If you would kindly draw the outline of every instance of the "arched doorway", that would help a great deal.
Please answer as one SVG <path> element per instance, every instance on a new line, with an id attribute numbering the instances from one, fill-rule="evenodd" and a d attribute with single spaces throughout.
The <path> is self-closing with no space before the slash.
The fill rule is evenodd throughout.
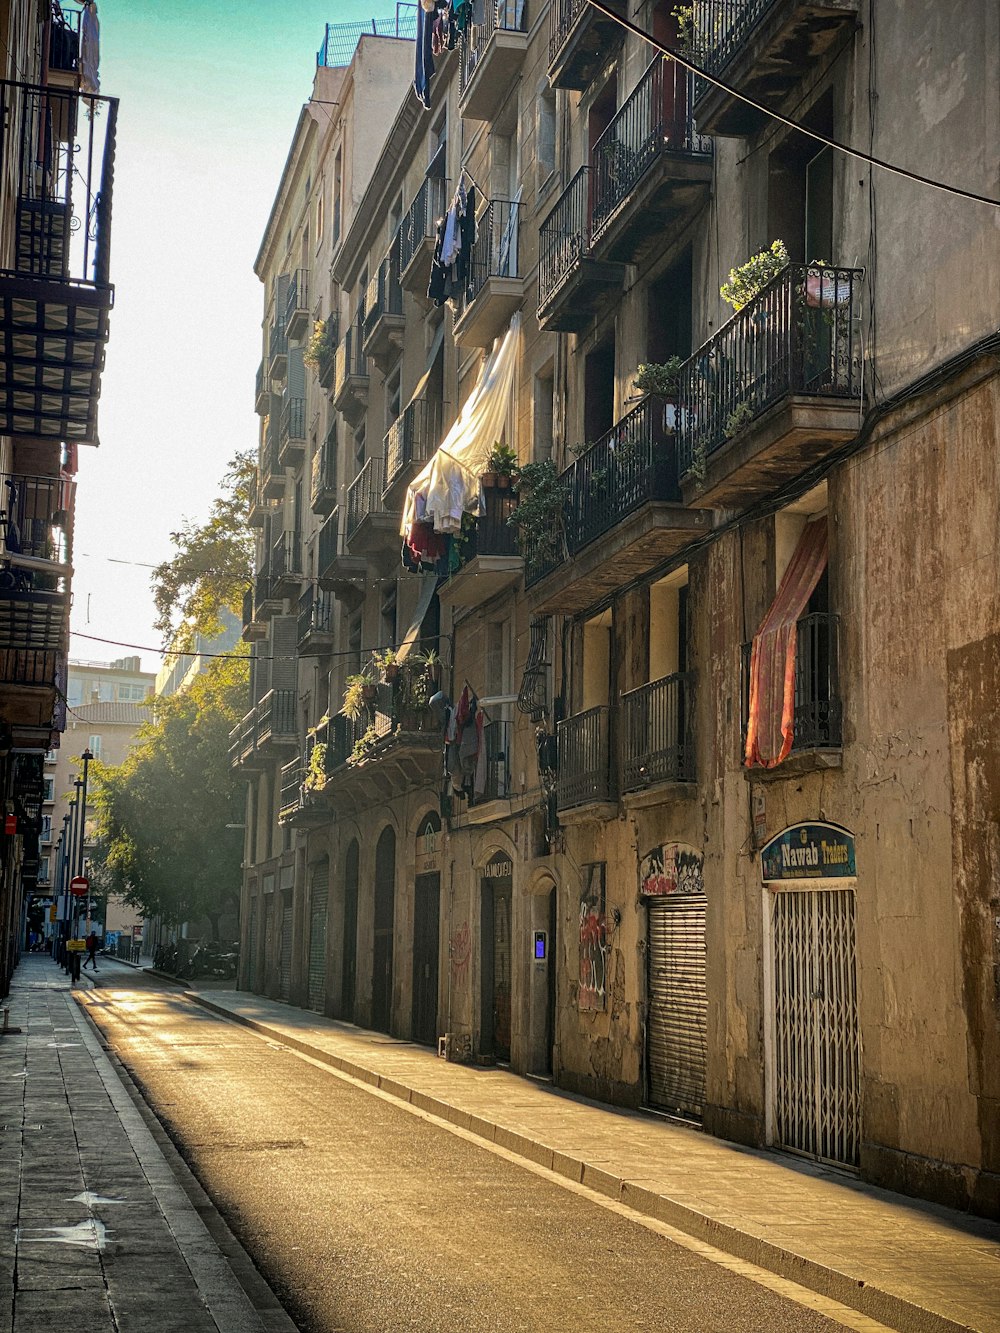
<path id="1" fill-rule="evenodd" d="M 341 991 L 341 1016 L 345 1021 L 353 1022 L 355 1010 L 357 962 L 357 933 L 359 866 L 359 845 L 356 839 L 349 844 L 345 858 L 344 885 L 343 933 L 342 937 L 343 957 Z"/>
<path id="2" fill-rule="evenodd" d="M 438 1034 L 438 1010 L 440 910 L 440 850 L 441 820 L 438 812 L 432 811 L 421 821 L 416 838 L 413 949 L 412 1033 L 414 1041 L 429 1045 L 436 1045 Z"/>
<path id="3" fill-rule="evenodd" d="M 379 838 L 376 849 L 375 870 L 374 927 L 372 978 L 372 1027 L 376 1030 L 386 1032 L 390 1031 L 393 972 L 393 945 L 395 866 L 395 833 L 391 826 L 386 826 Z"/>
<path id="4" fill-rule="evenodd" d="M 511 978 L 512 974 L 511 913 L 513 863 L 507 852 L 496 852 L 483 868 L 481 879 L 481 1027 L 480 1047 L 482 1055 L 492 1055 L 499 1061 L 509 1061 L 511 1052 Z"/>

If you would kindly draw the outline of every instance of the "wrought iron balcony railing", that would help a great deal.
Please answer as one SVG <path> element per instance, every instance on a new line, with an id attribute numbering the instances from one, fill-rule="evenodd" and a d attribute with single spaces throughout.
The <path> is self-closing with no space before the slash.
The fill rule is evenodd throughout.
<path id="1" fill-rule="evenodd" d="M 312 458 L 310 495 L 312 508 L 317 512 L 328 513 L 331 506 L 336 503 L 337 489 L 337 449 L 336 430 L 334 426 Z"/>
<path id="2" fill-rule="evenodd" d="M 401 223 L 398 234 L 399 265 L 398 272 L 404 275 L 423 244 L 434 240 L 437 219 L 446 211 L 446 197 L 449 183 L 442 177 L 425 177 Z"/>
<path id="3" fill-rule="evenodd" d="M 471 252 L 464 303 L 467 307 L 472 303 L 490 278 L 517 278 L 521 276 L 519 264 L 519 223 L 520 203 L 498 199 L 490 201 L 477 220 L 477 238 Z"/>
<path id="4" fill-rule="evenodd" d="M 589 169 L 585 166 L 576 173 L 552 210 L 541 225 L 539 236 L 539 307 L 546 305 L 569 275 L 590 252 L 590 218 Z"/>
<path id="5" fill-rule="evenodd" d="M 483 506 L 472 530 L 462 545 L 461 555 L 463 564 L 478 556 L 500 556 L 515 557 L 520 554 L 516 528 L 509 521 L 517 509 L 518 499 L 516 492 L 509 488 L 502 489 L 494 486 L 483 486 Z"/>
<path id="6" fill-rule="evenodd" d="M 339 398 L 347 380 L 354 378 L 367 379 L 369 375 L 368 362 L 363 349 L 363 319 L 360 314 L 347 330 L 336 351 L 334 387 L 335 393 Z"/>
<path id="7" fill-rule="evenodd" d="M 286 820 L 301 808 L 302 785 L 305 780 L 307 765 L 302 756 L 298 755 L 280 768 L 280 789 L 279 820 Z"/>
<path id="8" fill-rule="evenodd" d="M 280 427 L 280 438 L 282 445 L 295 445 L 304 446 L 306 435 L 305 419 L 306 413 L 306 401 L 304 397 L 292 397 L 286 396 L 282 403 Z"/>
<path id="9" fill-rule="evenodd" d="M 244 593 L 242 601 L 242 626 L 244 630 L 253 623 L 254 617 L 254 591 L 252 586 L 248 586 Z"/>
<path id="10" fill-rule="evenodd" d="M 257 715 L 256 742 L 258 747 L 272 740 L 286 741 L 297 736 L 296 703 L 296 691 L 289 689 L 271 689 L 259 702 L 256 709 Z"/>
<path id="11" fill-rule="evenodd" d="M 694 780 L 693 673 L 685 672 L 667 676 L 623 694 L 621 701 L 621 766 L 623 791 L 634 791 L 659 782 L 685 782 Z"/>
<path id="12" fill-rule="evenodd" d="M 309 587 L 299 597 L 297 631 L 300 644 L 313 635 L 328 635 L 333 633 L 336 604 L 336 599 L 332 593 Z"/>
<path id="13" fill-rule="evenodd" d="M 509 32 L 523 32 L 527 30 L 526 15 L 527 7 L 523 0 L 493 0 L 493 2 L 483 5 L 481 11 L 481 21 L 472 20 L 462 38 L 459 94 L 461 98 L 480 63 L 496 31 Z"/>
<path id="14" fill-rule="evenodd" d="M 368 284 L 365 300 L 364 327 L 365 338 L 370 337 L 378 321 L 385 316 L 403 316 L 402 290 L 399 284 L 398 257 L 398 243 L 390 251 L 381 262 Z"/>
<path id="15" fill-rule="evenodd" d="M 592 233 L 595 242 L 656 160 L 664 153 L 711 158 L 712 140 L 696 133 L 690 110 L 691 98 L 691 75 L 674 61 L 668 61 L 657 55 L 592 148 L 593 198 Z"/>
<path id="16" fill-rule="evenodd" d="M 789 264 L 681 367 L 678 392 L 678 456 L 682 476 L 719 448 L 780 399 L 791 394 L 858 400 L 862 392 L 860 333 L 855 317 L 863 271 L 814 265 Z"/>
<path id="17" fill-rule="evenodd" d="M 340 519 L 339 512 L 335 511 L 326 520 L 320 530 L 317 548 L 317 572 L 320 577 L 325 576 L 329 569 L 340 553 L 339 533 Z"/>
<path id="18" fill-rule="evenodd" d="M 386 513 L 382 498 L 384 489 L 383 478 L 384 464 L 382 458 L 369 458 L 347 491 L 347 516 L 345 538 L 349 542 L 365 519 L 373 515 L 382 515 Z"/>
<path id="19" fill-rule="evenodd" d="M 67 543 L 75 484 L 59 478 L 0 473 L 0 536 L 7 556 L 23 555 L 34 559 L 62 563 L 70 558 Z M 33 586 L 41 587 L 37 576 Z"/>
<path id="20" fill-rule="evenodd" d="M 828 611 L 803 615 L 797 622 L 792 753 L 814 749 L 840 748 L 842 742 L 842 721 L 843 711 L 839 677 L 839 616 Z M 745 741 L 749 710 L 750 667 L 752 643 L 742 645 L 743 682 L 742 734 Z"/>
<path id="21" fill-rule="evenodd" d="M 309 310 L 309 280 L 310 274 L 308 268 L 299 268 L 292 274 L 289 283 L 283 322 L 288 333 L 294 337 L 298 337 L 302 327 L 308 324 Z"/>
<path id="22" fill-rule="evenodd" d="M 53 17 L 50 33 L 49 56 L 49 70 L 70 73 L 74 73 L 78 70 L 81 11 L 63 4 L 57 17 Z"/>
<path id="23" fill-rule="evenodd" d="M 287 335 L 282 315 L 281 322 L 274 324 L 271 328 L 269 335 L 269 356 L 272 366 L 287 356 Z"/>
<path id="24" fill-rule="evenodd" d="M 285 531 L 277 538 L 272 547 L 270 558 L 270 572 L 275 579 L 296 578 L 300 577 L 302 572 L 302 548 L 301 533 L 297 531 Z"/>
<path id="25" fill-rule="evenodd" d="M 385 487 L 389 489 L 409 465 L 426 462 L 432 455 L 438 442 L 440 412 L 437 400 L 418 399 L 407 406 L 389 429 L 384 439 L 385 473 Z"/>
<path id="26" fill-rule="evenodd" d="M 483 741 L 486 757 L 484 790 L 472 798 L 470 804 L 474 806 L 508 798 L 511 794 L 510 763 L 513 738 L 513 724 L 506 721 L 490 721 L 483 728 Z"/>
<path id="27" fill-rule="evenodd" d="M 611 768 L 612 718 L 611 709 L 606 705 L 592 708 L 558 723 L 557 731 L 558 763 L 558 809 L 563 810 L 594 802 L 610 800 L 611 794 Z"/>

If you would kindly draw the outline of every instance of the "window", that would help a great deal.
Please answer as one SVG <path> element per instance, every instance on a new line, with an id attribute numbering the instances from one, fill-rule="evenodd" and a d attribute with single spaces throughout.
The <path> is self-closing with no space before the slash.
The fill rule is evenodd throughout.
<path id="1" fill-rule="evenodd" d="M 584 370 L 585 381 L 584 388 L 584 439 L 590 443 L 597 440 L 614 426 L 615 389 L 615 343 L 613 335 L 590 353 L 586 358 Z"/>
<path id="2" fill-rule="evenodd" d="M 581 711 L 608 704 L 610 684 L 612 619 L 610 610 L 583 625 L 583 662 Z"/>
<path id="3" fill-rule="evenodd" d="M 91 735 L 88 740 L 88 747 L 94 758 L 101 758 L 102 738 L 100 735 Z"/>
<path id="4" fill-rule="evenodd" d="M 785 241 L 792 262 L 810 262 L 816 259 L 835 264 L 833 225 L 834 207 L 833 153 L 828 147 L 816 153 L 816 141 L 800 133 L 792 132 L 770 154 L 768 166 L 768 245 L 776 238 Z M 832 95 L 824 95 L 803 119 L 809 128 L 831 136 L 834 131 Z"/>
<path id="5" fill-rule="evenodd" d="M 341 231 L 342 193 L 342 150 L 338 147 L 334 161 L 332 234 L 331 239 L 334 246 L 338 243 Z"/>
<path id="6" fill-rule="evenodd" d="M 556 98 L 555 91 L 549 88 L 546 80 L 537 94 L 536 103 L 536 155 L 537 167 L 536 190 L 541 192 L 556 169 Z"/>
<path id="7" fill-rule="evenodd" d="M 386 382 L 386 422 L 391 425 L 399 417 L 401 408 L 400 373 L 398 368 Z"/>
<path id="8" fill-rule="evenodd" d="M 46 842 L 51 841 L 52 818 L 51 815 L 43 815 L 41 821 L 41 841 Z"/>
<path id="9" fill-rule="evenodd" d="M 692 304 L 692 273 L 691 252 L 689 248 L 684 254 L 659 277 L 648 285 L 646 296 L 647 317 L 646 354 L 641 360 L 661 365 L 675 355 L 686 358 L 691 354 Z"/>
<path id="10" fill-rule="evenodd" d="M 347 674 L 359 673 L 361 666 L 362 626 L 361 613 L 359 610 L 351 619 L 348 626 L 347 665 Z"/>
<path id="11" fill-rule="evenodd" d="M 49 764 L 53 764 L 57 762 L 58 754 L 57 750 L 50 750 L 45 753 L 44 759 L 44 763 Z"/>
<path id="12" fill-rule="evenodd" d="M 688 568 L 683 567 L 651 586 L 649 612 L 649 681 L 655 681 L 688 669 Z"/>
<path id="13" fill-rule="evenodd" d="M 395 646 L 397 633 L 397 587 L 395 583 L 390 583 L 383 586 L 380 610 L 380 645 L 385 646 Z"/>
<path id="14" fill-rule="evenodd" d="M 45 777 L 43 780 L 43 801 L 50 803 L 54 801 L 54 779 L 51 777 Z"/>
<path id="15" fill-rule="evenodd" d="M 551 367 L 534 377 L 534 444 L 533 457 L 535 461 L 543 461 L 551 456 L 553 445 L 554 413 L 554 379 Z"/>
<path id="16" fill-rule="evenodd" d="M 317 247 L 321 241 L 324 227 L 324 187 L 322 184 L 316 201 L 315 216 L 315 234 L 317 238 Z"/>
<path id="17" fill-rule="evenodd" d="M 354 449 L 355 475 L 359 474 L 366 460 L 366 430 L 363 423 L 354 434 Z"/>
<path id="18" fill-rule="evenodd" d="M 38 879 L 39 882 L 49 882 L 50 876 L 50 858 L 46 856 L 40 858 L 39 862 Z"/>

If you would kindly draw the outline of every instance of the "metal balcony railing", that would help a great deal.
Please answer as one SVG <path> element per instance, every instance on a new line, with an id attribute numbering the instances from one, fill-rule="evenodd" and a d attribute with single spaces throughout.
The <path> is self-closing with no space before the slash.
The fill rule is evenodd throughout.
<path id="1" fill-rule="evenodd" d="M 269 335 L 269 357 L 272 361 L 287 355 L 287 336 L 282 313 L 281 322 L 275 324 L 271 327 Z"/>
<path id="2" fill-rule="evenodd" d="M 305 419 L 306 411 L 306 402 L 305 397 L 285 397 L 281 410 L 280 435 L 283 442 L 304 442 L 306 437 Z"/>
<path id="3" fill-rule="evenodd" d="M 300 754 L 280 768 L 280 792 L 279 819 L 286 819 L 296 812 L 301 806 L 302 785 L 305 779 L 307 768 L 302 756 Z"/>
<path id="4" fill-rule="evenodd" d="M 343 339 L 337 349 L 335 360 L 335 394 L 339 395 L 343 388 L 346 380 L 350 378 L 369 378 L 368 362 L 363 349 L 363 317 L 359 314 L 355 321 L 347 330 Z"/>
<path id="5" fill-rule="evenodd" d="M 477 238 L 471 252 L 464 302 L 466 306 L 472 303 L 490 278 L 516 278 L 520 276 L 519 259 L 519 225 L 520 203 L 501 200 L 491 200 L 477 220 Z"/>
<path id="6" fill-rule="evenodd" d="M 333 632 L 336 600 L 332 593 L 310 587 L 299 597 L 297 631 L 299 644 L 313 634 L 329 634 Z"/>
<path id="7" fill-rule="evenodd" d="M 262 408 L 266 411 L 266 403 L 269 398 L 270 391 L 269 380 L 265 378 L 265 370 L 263 360 L 257 369 L 255 383 L 255 404 L 258 411 Z"/>
<path id="8" fill-rule="evenodd" d="M 808 749 L 839 748 L 842 743 L 842 703 L 839 679 L 839 616 L 828 611 L 803 615 L 797 622 L 792 753 Z M 743 682 L 742 734 L 745 741 L 749 710 L 750 667 L 752 643 L 742 645 Z"/>
<path id="9" fill-rule="evenodd" d="M 598 706 L 559 722 L 557 729 L 558 765 L 558 809 L 563 810 L 597 801 L 608 801 L 611 795 L 611 709 L 607 706 Z"/>
<path id="10" fill-rule="evenodd" d="M 378 321 L 385 316 L 403 316 L 402 290 L 399 283 L 398 256 L 398 243 L 390 251 L 381 262 L 368 284 L 365 300 L 364 329 L 365 338 L 370 337 Z"/>
<path id="11" fill-rule="evenodd" d="M 519 32 L 527 31 L 527 6 L 523 0 L 493 0 L 482 6 L 482 21 L 472 20 L 462 37 L 459 97 L 463 95 L 496 31 Z"/>
<path id="12" fill-rule="evenodd" d="M 280 462 L 280 425 L 276 413 L 268 418 L 263 447 L 262 470 L 264 477 L 283 477 L 283 468 Z"/>
<path id="13" fill-rule="evenodd" d="M 539 235 L 539 307 L 550 301 L 564 281 L 590 252 L 589 181 L 589 169 L 585 166 L 576 173 L 552 210 L 541 225 Z"/>
<path id="14" fill-rule="evenodd" d="M 516 492 L 509 488 L 502 489 L 494 486 L 483 486 L 483 507 L 475 522 L 475 526 L 462 546 L 463 564 L 478 556 L 494 556 L 515 557 L 520 554 L 518 546 L 517 530 L 509 521 L 517 508 L 518 500 Z"/>
<path id="15" fill-rule="evenodd" d="M 668 61 L 657 55 L 648 67 L 635 88 L 615 115 L 592 149 L 593 195 L 592 233 L 596 242 L 610 220 L 633 192 L 649 169 L 663 152 L 708 158 L 712 156 L 712 139 L 696 134 L 691 114 L 691 75 L 674 61 Z"/>
<path id="16" fill-rule="evenodd" d="M 470 804 L 475 805 L 508 798 L 511 794 L 510 773 L 510 762 L 513 733 L 513 724 L 506 721 L 490 721 L 483 727 L 483 741 L 486 757 L 484 790 L 473 798 Z"/>
<path id="17" fill-rule="evenodd" d="M 74 483 L 57 478 L 0 473 L 0 537 L 6 552 L 62 563 L 69 559 L 67 540 L 74 494 Z M 33 586 L 39 587 L 37 578 Z"/>
<path id="18" fill-rule="evenodd" d="M 553 0 L 550 13 L 549 64 L 552 64 L 578 20 L 587 8 L 589 0 Z"/>
<path id="19" fill-rule="evenodd" d="M 747 42 L 753 30 L 773 4 L 773 0 L 694 0 L 692 20 L 693 34 L 693 60 L 709 74 L 718 74 Z"/>
<path id="20" fill-rule="evenodd" d="M 271 689 L 260 701 L 257 706 L 257 746 L 262 745 L 270 739 L 287 739 L 297 734 L 296 709 L 296 691 L 289 689 Z"/>
<path id="21" fill-rule="evenodd" d="M 622 786 L 624 791 L 638 790 L 655 783 L 670 781 L 694 781 L 693 673 L 685 672 L 667 676 L 623 694 L 621 701 L 621 758 Z"/>
<path id="22" fill-rule="evenodd" d="M 255 614 L 269 602 L 281 600 L 277 592 L 277 581 L 268 566 L 258 571 L 255 578 L 254 593 L 254 600 Z"/>
<path id="23" fill-rule="evenodd" d="M 326 520 L 320 530 L 317 551 L 317 572 L 321 578 L 325 575 L 340 553 L 339 532 L 340 515 L 338 511 L 334 511 Z"/>
<path id="24" fill-rule="evenodd" d="M 270 557 L 270 572 L 275 579 L 301 576 L 302 568 L 301 554 L 302 548 L 301 533 L 297 531 L 286 531 L 281 534 L 273 544 Z"/>
<path id="25" fill-rule="evenodd" d="M 520 547 L 524 560 L 524 582 L 526 588 L 531 588 L 559 567 L 565 559 L 565 544 L 564 531 L 561 526 L 555 526 L 549 531 L 529 534 L 523 533 L 520 538 Z"/>
<path id="26" fill-rule="evenodd" d="M 283 323 L 287 328 L 297 314 L 301 312 L 308 314 L 309 306 L 309 281 L 310 271 L 306 268 L 298 268 L 292 275 L 289 282 Z"/>
<path id="27" fill-rule="evenodd" d="M 242 625 L 244 630 L 253 622 L 254 616 L 254 593 L 252 585 L 246 589 L 243 596 L 242 605 Z"/>
<path id="28" fill-rule="evenodd" d="M 334 428 L 313 455 L 311 470 L 311 500 L 314 504 L 324 492 L 336 494 L 337 486 L 337 461 L 336 432 Z"/>
<path id="29" fill-rule="evenodd" d="M 53 18 L 50 34 L 49 55 L 49 71 L 76 72 L 78 68 L 80 24 L 82 10 L 72 9 L 63 4 L 57 17 Z"/>
<path id="30" fill-rule="evenodd" d="M 349 542 L 367 516 L 386 514 L 382 498 L 384 489 L 383 476 L 384 465 L 382 458 L 369 458 L 349 488 L 347 494 L 347 518 L 345 536 Z"/>
<path id="31" fill-rule="evenodd" d="M 438 443 L 440 413 L 438 400 L 420 399 L 409 404 L 391 426 L 384 439 L 385 473 L 385 486 L 390 488 L 407 467 L 413 464 L 426 462 L 432 455 Z"/>
<path id="32" fill-rule="evenodd" d="M 825 398 L 860 399 L 862 388 L 860 333 L 855 317 L 864 271 L 813 265 L 789 264 L 681 367 L 678 391 L 678 455 L 681 474 L 718 449 L 774 403 L 789 394 L 814 395 Z"/>
<path id="33" fill-rule="evenodd" d="M 399 273 L 404 273 L 425 241 L 434 241 L 437 219 L 445 213 L 448 182 L 440 177 L 425 177 L 400 225 L 398 236 L 399 262 Z"/>

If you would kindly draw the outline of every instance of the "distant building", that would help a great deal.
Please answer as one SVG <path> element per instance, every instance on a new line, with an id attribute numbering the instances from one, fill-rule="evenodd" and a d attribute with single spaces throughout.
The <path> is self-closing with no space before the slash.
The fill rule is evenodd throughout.
<path id="1" fill-rule="evenodd" d="M 233 650 L 241 641 L 241 619 L 225 608 L 219 611 L 219 619 L 224 629 L 215 636 L 196 635 L 193 651 L 189 653 L 168 653 L 156 677 L 155 691 L 156 697 L 168 697 L 189 687 L 195 678 L 204 670 L 215 655 Z"/>

